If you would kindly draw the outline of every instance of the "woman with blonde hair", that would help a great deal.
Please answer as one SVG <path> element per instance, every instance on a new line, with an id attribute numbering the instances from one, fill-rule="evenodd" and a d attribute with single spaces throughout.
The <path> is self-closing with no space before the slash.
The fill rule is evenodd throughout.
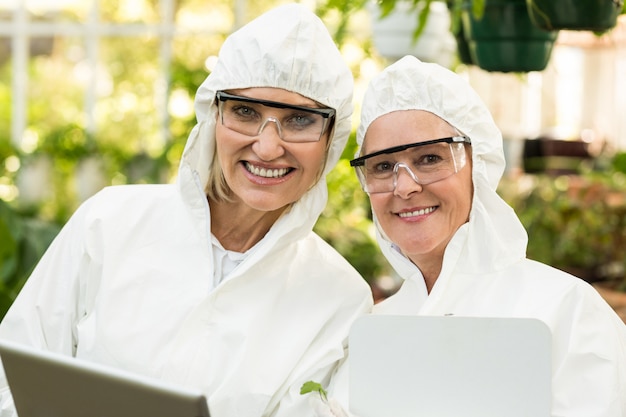
<path id="1" fill-rule="evenodd" d="M 292 4 L 273 9 L 229 36 L 223 45 L 215 68 L 198 90 L 195 101 L 197 121 L 184 150 L 176 184 L 116 186 L 104 189 L 77 210 L 43 257 L 0 325 L 0 338 L 123 369 L 201 390 L 206 394 L 211 415 L 218 417 L 304 416 L 313 414 L 299 391 L 302 384 L 311 379 L 326 381 L 344 353 L 346 335 L 352 321 L 372 307 L 370 288 L 353 267 L 311 230 L 328 201 L 325 177 L 340 158 L 351 128 L 353 78 L 322 21 L 303 6 Z M 10 414 L 10 394 L 5 381 L 2 407 Z"/>

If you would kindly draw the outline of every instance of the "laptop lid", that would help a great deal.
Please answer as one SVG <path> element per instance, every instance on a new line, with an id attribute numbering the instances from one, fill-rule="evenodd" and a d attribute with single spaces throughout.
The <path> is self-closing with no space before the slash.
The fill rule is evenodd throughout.
<path id="1" fill-rule="evenodd" d="M 0 341 L 0 356 L 19 417 L 205 417 L 209 417 L 207 402 L 202 394 L 154 379 L 125 371 L 47 351 L 38 350 L 6 341 Z"/>
<path id="2" fill-rule="evenodd" d="M 370 315 L 358 319 L 353 325 L 349 338 L 350 363 L 349 391 L 350 411 L 360 417 L 407 417 L 426 416 L 451 417 L 551 417 L 551 334 L 547 325 L 537 319 L 511 318 L 446 317 Z"/>

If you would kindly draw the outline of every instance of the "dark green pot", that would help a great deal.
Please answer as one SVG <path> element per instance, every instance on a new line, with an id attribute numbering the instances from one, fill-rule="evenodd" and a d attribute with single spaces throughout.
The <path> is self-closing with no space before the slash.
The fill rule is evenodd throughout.
<path id="1" fill-rule="evenodd" d="M 467 40 L 464 32 L 463 25 L 459 25 L 460 27 L 457 33 L 453 33 L 457 43 L 457 51 L 459 58 L 460 62 L 467 65 L 473 65 L 474 63 L 472 59 L 469 44 Z"/>
<path id="2" fill-rule="evenodd" d="M 622 5 L 619 0 L 526 0 L 528 13 L 533 24 L 540 28 L 548 30 L 558 30 L 562 29 L 571 30 L 586 30 L 598 32 L 602 32 L 612 28 L 616 25 L 618 16 L 621 13 Z"/>
<path id="3" fill-rule="evenodd" d="M 487 71 L 498 72 L 520 72 L 541 71 L 547 66 L 558 32 L 544 30 L 537 27 L 532 23 L 527 12 L 525 0 L 486 0 L 483 18 L 477 19 L 472 15 L 469 7 L 464 9 L 462 13 L 462 22 L 469 45 L 472 61 L 481 68 Z"/>
<path id="4" fill-rule="evenodd" d="M 461 63 L 468 65 L 473 65 L 474 63 L 472 60 L 471 56 L 468 42 L 466 37 L 464 28 L 462 24 L 454 22 L 451 25 L 451 31 L 456 41 L 457 47 L 457 54 Z M 455 18 L 454 0 L 446 0 L 446 3 L 450 12 L 452 19 L 456 19 Z"/>

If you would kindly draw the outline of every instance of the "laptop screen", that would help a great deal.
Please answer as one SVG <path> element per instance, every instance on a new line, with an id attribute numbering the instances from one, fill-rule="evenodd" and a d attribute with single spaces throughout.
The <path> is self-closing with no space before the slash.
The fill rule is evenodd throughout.
<path id="1" fill-rule="evenodd" d="M 24 417 L 134 417 L 142 416 L 159 417 L 209 417 L 207 401 L 201 393 L 175 386 L 164 382 L 121 370 L 47 351 L 40 350 L 4 341 L 0 341 L 0 355 L 18 415 Z"/>
<path id="2" fill-rule="evenodd" d="M 433 417 L 550 417 L 551 409 L 551 334 L 547 325 L 537 319 L 501 318 L 370 315 L 357 320 L 351 330 L 349 341 L 350 363 L 350 382 L 349 391 L 350 411 L 360 417 Z"/>

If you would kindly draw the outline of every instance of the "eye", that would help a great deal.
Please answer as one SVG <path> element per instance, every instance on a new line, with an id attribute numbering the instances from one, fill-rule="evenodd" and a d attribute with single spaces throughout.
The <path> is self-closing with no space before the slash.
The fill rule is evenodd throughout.
<path id="1" fill-rule="evenodd" d="M 318 118 L 316 115 L 304 113 L 295 113 L 284 119 L 286 121 L 282 124 L 287 128 L 293 130 L 305 130 L 313 126 L 315 126 L 318 122 Z"/>
<path id="2" fill-rule="evenodd" d="M 427 154 L 420 156 L 420 158 L 414 163 L 418 166 L 430 165 L 434 165 L 440 163 L 444 160 L 440 155 L 436 154 Z"/>
<path id="3" fill-rule="evenodd" d="M 446 164 L 450 157 L 450 152 L 447 146 L 428 146 L 421 148 L 419 147 L 414 150 L 411 156 L 413 167 L 419 170 L 426 170 L 437 169 Z"/>
<path id="4" fill-rule="evenodd" d="M 237 118 L 237 120 L 244 121 L 253 121 L 258 119 L 258 112 L 252 107 L 248 105 L 244 104 L 234 104 L 229 110 L 230 113 L 232 113 L 233 117 Z"/>
<path id="5" fill-rule="evenodd" d="M 388 161 L 377 161 L 370 166 L 372 167 L 367 170 L 375 174 L 383 174 L 387 173 L 392 172 L 395 165 L 395 164 L 392 163 Z"/>

